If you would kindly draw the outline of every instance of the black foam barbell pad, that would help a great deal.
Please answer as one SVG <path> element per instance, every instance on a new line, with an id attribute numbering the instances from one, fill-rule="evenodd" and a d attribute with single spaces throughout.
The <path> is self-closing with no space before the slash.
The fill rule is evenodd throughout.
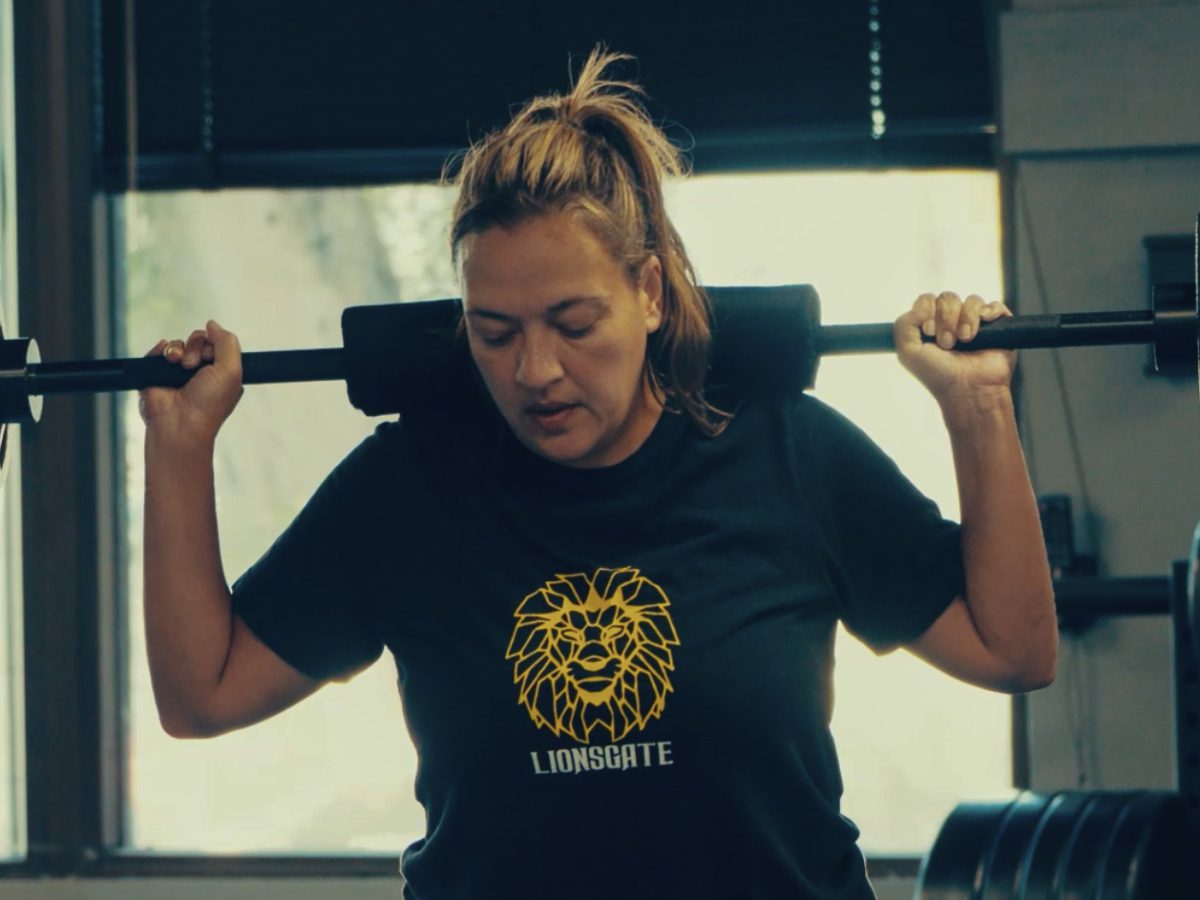
<path id="1" fill-rule="evenodd" d="M 784 285 L 765 287 L 715 287 L 709 289 L 714 311 L 713 336 L 707 385 L 715 391 L 727 386 L 736 394 L 742 391 L 757 394 L 775 392 L 791 395 L 813 387 L 820 359 L 818 343 L 821 334 L 819 297 L 811 285 Z"/>
<path id="2" fill-rule="evenodd" d="M 467 361 L 465 340 L 459 333 L 462 312 L 459 299 L 347 307 L 341 317 L 347 394 L 352 405 L 369 416 L 415 411 L 454 401 L 463 383 Z"/>
<path id="3" fill-rule="evenodd" d="M 472 366 L 461 326 L 461 302 L 456 299 L 351 307 L 343 311 L 342 325 L 347 393 L 353 406 L 368 415 L 414 412 L 456 402 L 472 380 Z M 820 307 L 816 291 L 809 284 L 765 287 L 708 287 L 713 306 L 713 338 L 710 352 L 708 385 L 725 403 L 750 394 L 799 392 L 813 385 L 819 359 Z"/>

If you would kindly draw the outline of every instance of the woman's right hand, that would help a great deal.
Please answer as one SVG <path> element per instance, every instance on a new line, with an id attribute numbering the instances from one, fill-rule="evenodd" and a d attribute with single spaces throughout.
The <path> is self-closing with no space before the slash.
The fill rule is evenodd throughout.
<path id="1" fill-rule="evenodd" d="M 140 391 L 139 409 L 146 426 L 188 440 L 212 441 L 223 423 L 233 411 L 243 393 L 241 351 L 237 336 L 210 320 L 204 329 L 197 329 L 185 340 L 161 340 L 145 355 L 158 355 L 189 370 L 197 369 L 203 362 L 207 363 L 181 388 L 152 387 Z"/>

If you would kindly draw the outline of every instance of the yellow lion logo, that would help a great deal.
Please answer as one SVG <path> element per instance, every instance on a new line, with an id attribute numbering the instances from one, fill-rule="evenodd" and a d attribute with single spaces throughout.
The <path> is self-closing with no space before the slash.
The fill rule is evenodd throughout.
<path id="1" fill-rule="evenodd" d="M 505 658 L 514 660 L 514 683 L 518 686 L 519 700 L 538 727 L 547 726 L 556 736 L 565 734 L 581 743 L 590 743 L 591 734 L 597 727 L 608 732 L 611 742 L 618 741 L 636 727 L 640 729 L 662 713 L 671 686 L 669 676 L 674 667 L 671 646 L 680 643 L 667 608 L 670 604 L 664 591 L 633 568 L 598 569 L 591 578 L 583 574 L 560 575 L 524 598 L 515 613 L 516 623 Z"/>

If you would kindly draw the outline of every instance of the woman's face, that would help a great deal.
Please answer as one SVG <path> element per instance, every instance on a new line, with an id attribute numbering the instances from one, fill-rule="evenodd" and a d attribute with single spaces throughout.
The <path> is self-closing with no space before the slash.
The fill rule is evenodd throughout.
<path id="1" fill-rule="evenodd" d="M 534 218 L 509 228 L 497 227 L 463 238 L 460 248 L 463 296 L 470 350 L 494 401 L 517 438 L 535 454 L 572 467 L 610 466 L 630 456 L 652 431 L 662 409 L 642 377 L 648 337 L 662 322 L 662 271 L 658 257 L 650 256 L 635 283 L 575 213 L 556 213 Z"/>

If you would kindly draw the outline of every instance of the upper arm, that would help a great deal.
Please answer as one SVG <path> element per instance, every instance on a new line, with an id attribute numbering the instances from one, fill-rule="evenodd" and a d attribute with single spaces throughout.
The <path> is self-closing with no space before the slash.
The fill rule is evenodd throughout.
<path id="1" fill-rule="evenodd" d="M 172 727 L 165 722 L 169 732 L 178 737 L 207 737 L 219 735 L 266 719 L 290 707 L 319 689 L 323 683 L 297 670 L 261 641 L 236 613 L 233 618 L 230 648 L 219 682 L 201 716 L 181 727 Z"/>
<path id="2" fill-rule="evenodd" d="M 1017 693 L 1042 687 L 1041 683 L 1030 682 L 987 647 L 974 622 L 964 598 L 960 596 L 953 601 L 925 632 L 906 646 L 912 653 L 944 672 L 967 683 L 992 690 L 1010 693 Z"/>

